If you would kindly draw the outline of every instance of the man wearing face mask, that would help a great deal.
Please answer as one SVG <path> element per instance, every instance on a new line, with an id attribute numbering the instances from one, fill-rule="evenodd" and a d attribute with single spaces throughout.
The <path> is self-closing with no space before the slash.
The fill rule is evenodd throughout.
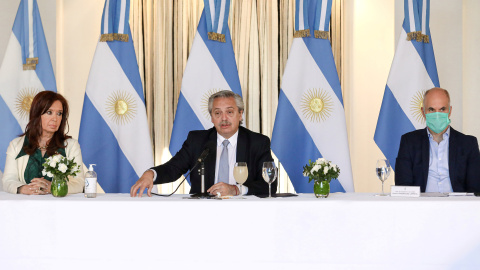
<path id="1" fill-rule="evenodd" d="M 427 128 L 407 133 L 402 136 L 399 151 L 396 161 L 395 184 L 402 186 L 421 186 L 421 192 L 480 192 L 480 154 L 477 139 L 473 136 L 465 135 L 450 127 L 450 116 L 452 108 L 450 104 L 450 97 L 448 91 L 440 88 L 433 88 L 425 92 L 423 102 L 422 113 L 426 120 Z"/>

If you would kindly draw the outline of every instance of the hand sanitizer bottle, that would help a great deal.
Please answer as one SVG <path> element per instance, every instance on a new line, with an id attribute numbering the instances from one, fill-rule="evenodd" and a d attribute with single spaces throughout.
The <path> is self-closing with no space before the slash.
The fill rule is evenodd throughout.
<path id="1" fill-rule="evenodd" d="M 96 164 L 90 164 L 88 170 L 85 175 L 85 195 L 83 195 L 87 198 L 96 198 L 97 186 L 97 175 L 95 171 L 93 170 L 93 166 L 96 166 Z"/>

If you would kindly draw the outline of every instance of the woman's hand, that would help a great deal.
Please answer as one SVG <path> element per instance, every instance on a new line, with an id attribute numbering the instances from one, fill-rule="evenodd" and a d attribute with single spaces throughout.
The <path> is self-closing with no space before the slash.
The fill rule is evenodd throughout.
<path id="1" fill-rule="evenodd" d="M 46 195 L 47 194 L 50 193 L 51 189 L 51 182 L 43 178 L 35 178 L 31 180 L 31 184 L 34 183 L 38 187 L 40 191 L 44 191 Z"/>
<path id="2" fill-rule="evenodd" d="M 51 185 L 50 181 L 46 180 L 43 178 L 35 178 L 33 179 L 32 179 L 30 184 L 21 186 L 19 189 L 19 194 L 34 195 L 44 195 L 50 193 Z"/>

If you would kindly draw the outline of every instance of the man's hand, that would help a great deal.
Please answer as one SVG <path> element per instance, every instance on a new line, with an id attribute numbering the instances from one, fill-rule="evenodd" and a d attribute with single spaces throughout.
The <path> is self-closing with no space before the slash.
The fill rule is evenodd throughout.
<path id="1" fill-rule="evenodd" d="M 141 177 L 131 188 L 130 194 L 132 198 L 133 197 L 137 196 L 137 191 L 138 193 L 138 197 L 142 197 L 143 191 L 144 193 L 145 188 L 147 188 L 147 194 L 150 198 L 151 196 L 151 191 L 153 187 L 153 180 L 154 174 L 151 170 L 147 170 Z"/>
<path id="2" fill-rule="evenodd" d="M 237 191 L 237 187 L 234 185 L 230 185 L 223 182 L 219 182 L 208 189 L 207 192 L 208 192 L 212 195 L 217 195 L 217 192 L 220 192 L 221 196 L 233 195 L 234 196 L 238 194 Z"/>

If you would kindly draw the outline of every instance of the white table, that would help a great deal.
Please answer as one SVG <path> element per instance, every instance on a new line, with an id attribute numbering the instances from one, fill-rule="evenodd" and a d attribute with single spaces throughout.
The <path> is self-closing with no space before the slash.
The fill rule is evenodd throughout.
<path id="1" fill-rule="evenodd" d="M 407 198 L 377 197 L 365 193 L 333 194 L 327 199 L 317 199 L 311 194 L 303 194 L 296 198 L 262 199 L 251 197 L 245 200 L 187 200 L 178 195 L 168 198 L 155 197 L 131 198 L 126 194 L 103 194 L 94 199 L 87 199 L 80 194 L 64 197 L 14 195 L 0 192 L 0 269 L 184 269 L 188 268 L 257 269 L 353 269 L 478 269 L 480 265 L 480 198 L 472 197 L 428 198 Z"/>

